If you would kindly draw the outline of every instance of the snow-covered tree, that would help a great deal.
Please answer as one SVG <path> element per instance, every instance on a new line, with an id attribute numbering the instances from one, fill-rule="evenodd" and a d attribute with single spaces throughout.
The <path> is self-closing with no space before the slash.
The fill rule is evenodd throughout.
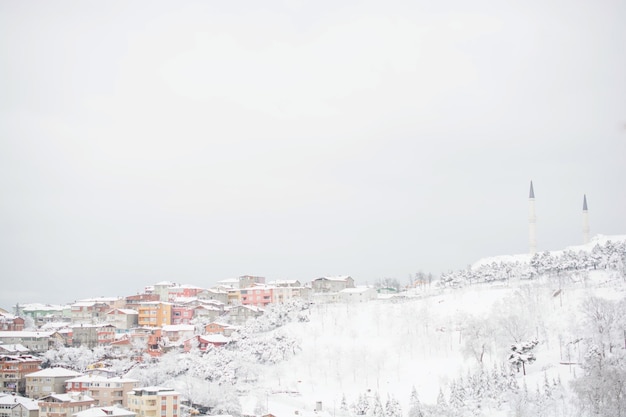
<path id="1" fill-rule="evenodd" d="M 360 416 L 365 415 L 367 415 L 370 409 L 370 405 L 367 396 L 361 393 L 358 397 L 357 401 L 353 404 L 353 410 L 355 414 L 356 415 Z"/>
<path id="2" fill-rule="evenodd" d="M 420 402 L 416 388 L 413 386 L 411 391 L 409 403 L 408 417 L 424 417 L 424 414 L 422 408 L 421 402 Z"/>
<path id="3" fill-rule="evenodd" d="M 463 352 L 466 357 L 470 357 L 474 359 L 480 364 L 482 364 L 486 353 L 490 352 L 493 341 L 493 330 L 490 325 L 490 322 L 482 317 L 466 316 L 464 323 L 462 326 L 462 338 Z"/>
<path id="4" fill-rule="evenodd" d="M 378 393 L 377 392 L 375 396 L 374 397 L 373 403 L 370 410 L 369 411 L 368 416 L 375 417 L 384 417 L 385 415 L 385 411 L 383 408 L 383 406 Z"/>
<path id="5" fill-rule="evenodd" d="M 522 343 L 516 343 L 511 346 L 510 353 L 508 359 L 509 363 L 514 366 L 519 373 L 520 367 L 523 369 L 523 375 L 526 375 L 526 364 L 531 364 L 537 359 L 532 351 L 538 343 L 537 339 Z"/>
<path id="6" fill-rule="evenodd" d="M 402 417 L 402 410 L 400 405 L 397 399 L 393 395 L 389 394 L 385 406 L 385 411 L 384 415 L 387 417 Z"/>

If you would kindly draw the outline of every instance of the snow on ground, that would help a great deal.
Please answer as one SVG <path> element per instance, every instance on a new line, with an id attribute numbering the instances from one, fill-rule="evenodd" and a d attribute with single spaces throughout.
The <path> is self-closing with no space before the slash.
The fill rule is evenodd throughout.
<path id="1" fill-rule="evenodd" d="M 615 299 L 626 296 L 624 281 L 613 282 L 607 273 L 599 271 L 590 274 L 588 281 L 565 284 L 560 292 L 556 292 L 557 285 L 552 280 L 536 281 L 519 286 L 481 285 L 455 290 L 426 290 L 416 298 L 383 300 L 357 304 L 320 304 L 311 306 L 308 323 L 290 323 L 283 330 L 300 339 L 302 350 L 288 361 L 266 369 L 259 382 L 259 388 L 243 401 L 244 413 L 264 398 L 269 412 L 279 415 L 298 414 L 313 410 L 317 402 L 322 401 L 324 410 L 333 415 L 341 415 L 340 405 L 344 396 L 348 404 L 354 403 L 360 394 L 379 395 L 384 403 L 389 394 L 396 397 L 406 412 L 411 390 L 415 385 L 422 402 L 434 404 L 440 388 L 478 366 L 476 359 L 463 354 L 464 329 L 472 317 L 489 322 L 498 331 L 499 316 L 509 314 L 525 314 L 524 322 L 531 323 L 531 333 L 541 341 L 536 350 L 537 361 L 527 367 L 527 377 L 518 376 L 520 387 L 525 381 L 530 393 L 541 385 L 545 377 L 566 383 L 582 371 L 571 363 L 579 362 L 582 354 L 573 341 L 580 326 L 579 304 L 586 296 L 593 295 Z M 485 367 L 491 371 L 493 364 L 506 363 L 507 342 L 485 354 Z"/>

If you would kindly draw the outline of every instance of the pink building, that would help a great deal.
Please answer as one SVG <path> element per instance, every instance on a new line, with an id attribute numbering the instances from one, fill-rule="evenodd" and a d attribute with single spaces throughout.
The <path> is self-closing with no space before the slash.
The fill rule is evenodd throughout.
<path id="1" fill-rule="evenodd" d="M 189 324 L 191 320 L 194 316 L 194 307 L 182 306 L 172 306 L 171 320 L 171 324 L 175 325 L 182 324 Z"/>
<path id="2" fill-rule="evenodd" d="M 240 290 L 241 297 L 241 301 L 242 305 L 251 305 L 255 306 L 262 307 L 274 302 L 274 287 L 260 285 Z"/>

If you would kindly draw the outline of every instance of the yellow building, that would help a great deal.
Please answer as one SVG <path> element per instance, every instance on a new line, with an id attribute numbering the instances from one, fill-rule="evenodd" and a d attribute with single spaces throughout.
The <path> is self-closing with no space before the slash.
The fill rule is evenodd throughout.
<path id="1" fill-rule="evenodd" d="M 172 304 L 165 302 L 143 302 L 138 305 L 138 326 L 159 327 L 171 324 L 172 314 Z"/>
<path id="2" fill-rule="evenodd" d="M 179 403 L 180 394 L 172 389 L 161 387 L 142 387 L 129 392 L 128 395 L 128 409 L 139 416 L 146 417 L 179 417 L 180 410 Z"/>

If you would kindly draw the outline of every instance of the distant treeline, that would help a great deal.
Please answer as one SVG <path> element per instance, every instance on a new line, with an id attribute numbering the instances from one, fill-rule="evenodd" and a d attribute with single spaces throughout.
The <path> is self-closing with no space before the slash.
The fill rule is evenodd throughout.
<path id="1" fill-rule="evenodd" d="M 614 242 L 609 240 L 602 244 L 596 244 L 591 251 L 581 250 L 569 250 L 554 253 L 548 252 L 535 253 L 528 261 L 499 261 L 441 274 L 438 285 L 444 287 L 461 287 L 466 285 L 513 280 L 528 280 L 539 276 L 559 275 L 571 272 L 579 272 L 594 270 L 609 270 L 614 271 L 626 280 L 626 241 L 620 241 Z"/>

